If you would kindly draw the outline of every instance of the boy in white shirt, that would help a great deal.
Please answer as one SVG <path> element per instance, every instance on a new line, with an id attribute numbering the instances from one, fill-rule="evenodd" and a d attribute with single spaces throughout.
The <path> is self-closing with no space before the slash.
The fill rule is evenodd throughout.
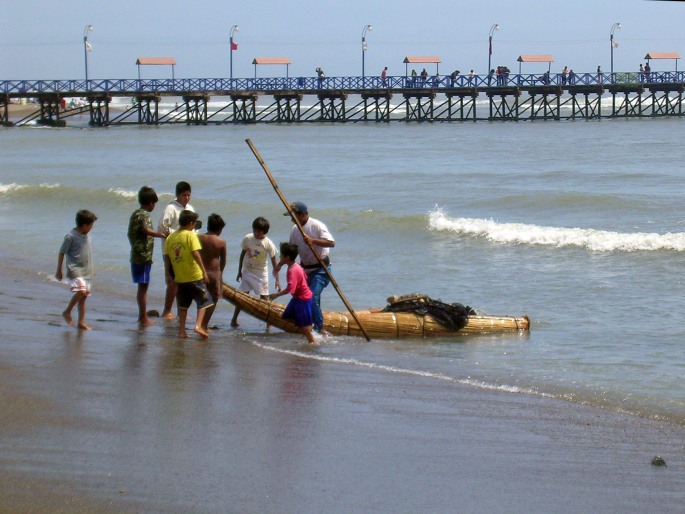
<path id="1" fill-rule="evenodd" d="M 268 262 L 267 258 L 271 260 L 276 289 L 280 291 L 280 282 L 278 277 L 276 256 L 278 252 L 272 241 L 266 236 L 270 227 L 269 221 L 262 217 L 257 217 L 252 224 L 253 232 L 244 237 L 241 244 L 241 253 L 239 259 L 239 270 L 236 280 L 240 282 L 240 290 L 247 292 L 253 291 L 263 299 L 268 299 L 269 291 Z M 241 309 L 236 306 L 231 323 L 231 327 L 239 327 L 237 319 Z"/>

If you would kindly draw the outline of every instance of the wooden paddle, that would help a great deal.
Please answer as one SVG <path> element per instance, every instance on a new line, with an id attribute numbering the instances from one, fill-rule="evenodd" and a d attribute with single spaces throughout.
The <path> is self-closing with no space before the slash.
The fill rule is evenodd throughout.
<path id="1" fill-rule="evenodd" d="M 365 330 L 361 322 L 343 294 L 334 278 L 318 254 L 314 250 L 313 246 L 307 241 L 307 237 L 302 226 L 292 211 L 289 204 L 284 196 L 281 192 L 278 185 L 273 177 L 266 164 L 249 138 L 245 141 L 262 167 L 275 191 L 298 228 L 303 237 L 303 239 L 308 246 L 327 275 L 331 283 L 336 290 L 339 296 L 356 322 L 367 341 L 371 341 Z"/>

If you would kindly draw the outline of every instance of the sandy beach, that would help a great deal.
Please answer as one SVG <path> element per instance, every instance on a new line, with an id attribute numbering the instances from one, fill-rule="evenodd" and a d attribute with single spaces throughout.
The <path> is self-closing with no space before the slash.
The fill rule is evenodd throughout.
<path id="1" fill-rule="evenodd" d="M 469 387 L 316 359 L 316 350 L 302 344 L 287 352 L 271 351 L 269 344 L 292 342 L 292 335 L 259 333 L 259 326 L 245 318 L 244 328 L 255 333 L 229 330 L 231 306 L 222 303 L 214 317 L 218 326 L 207 345 L 195 339 L 177 341 L 174 324 L 161 322 L 140 332 L 135 325 L 134 289 L 110 292 L 96 290 L 88 305 L 92 332 L 81 332 L 64 325 L 60 315 L 69 295 L 63 285 L 48 281 L 46 274 L 29 276 L 6 267 L 1 270 L 3 307 L 0 317 L 4 340 L 0 348 L 0 512 L 199 512 L 682 512 L 685 490 L 684 427 L 526 395 L 478 390 Z M 667 467 L 653 467 L 650 462 L 656 454 L 666 459 Z"/>

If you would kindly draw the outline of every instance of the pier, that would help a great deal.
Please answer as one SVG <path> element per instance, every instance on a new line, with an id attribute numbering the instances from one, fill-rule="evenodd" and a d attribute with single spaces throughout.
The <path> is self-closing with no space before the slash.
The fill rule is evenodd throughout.
<path id="1" fill-rule="evenodd" d="M 639 117 L 683 116 L 683 91 L 685 87 L 685 72 L 653 72 L 647 77 L 640 73 L 594 73 L 574 74 L 571 78 L 561 74 L 508 74 L 504 77 L 484 76 L 436 76 L 425 78 L 409 76 L 368 77 L 292 77 L 225 79 L 139 79 L 40 81 L 0 81 L 0 124 L 7 126 L 20 126 L 35 123 L 50 126 L 64 126 L 72 116 L 87 116 L 90 126 L 101 127 L 132 124 L 143 125 L 183 124 L 188 125 L 269 123 L 434 122 L 572 120 Z M 19 119 L 10 117 L 10 105 L 30 101 L 36 110 Z M 63 99 L 82 98 L 82 104 L 74 107 L 66 106 Z M 111 101 L 116 98 L 127 99 L 114 109 Z"/>

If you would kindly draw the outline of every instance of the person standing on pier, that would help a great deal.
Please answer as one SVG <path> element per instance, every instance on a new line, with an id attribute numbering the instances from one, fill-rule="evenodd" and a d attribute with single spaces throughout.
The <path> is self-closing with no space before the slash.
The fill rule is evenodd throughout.
<path id="1" fill-rule="evenodd" d="M 650 81 L 651 68 L 649 64 L 649 62 L 647 62 L 644 67 L 644 74 L 645 82 L 649 83 Z"/>
<path id="2" fill-rule="evenodd" d="M 335 241 L 324 223 L 309 216 L 307 206 L 301 202 L 290 203 L 290 210 L 283 215 L 291 216 L 296 218 L 302 228 L 302 233 L 296 224 L 292 227 L 289 242 L 297 246 L 301 264 L 307 276 L 307 283 L 313 294 L 312 313 L 314 324 L 314 330 L 325 335 L 323 327 L 323 314 L 321 308 L 320 299 L 322 291 L 330 282 L 330 278 L 312 251 L 312 247 L 330 274 L 331 266 L 329 255 L 329 249 L 335 246 Z M 277 265 L 274 273 L 279 273 L 282 262 Z"/>
<path id="3" fill-rule="evenodd" d="M 383 87 L 386 87 L 387 83 L 387 70 L 388 70 L 387 66 L 382 70 L 381 74 L 381 78 Z"/>
<path id="4" fill-rule="evenodd" d="M 568 68 L 567 66 L 564 66 L 561 76 L 562 85 L 566 85 L 567 84 Z"/>
<path id="5" fill-rule="evenodd" d="M 450 75 L 450 83 L 451 87 L 454 87 L 455 85 L 456 80 L 460 73 L 460 71 L 458 70 L 454 70 Z"/>
<path id="6" fill-rule="evenodd" d="M 187 210 L 195 212 L 194 208 L 189 204 L 191 196 L 191 187 L 188 182 L 183 181 L 176 183 L 176 198 L 166 206 L 159 220 L 157 231 L 163 235 L 168 236 L 179 229 L 179 218 L 182 211 Z M 172 311 L 177 292 L 176 282 L 173 280 L 167 283 L 164 308 L 161 317 L 167 319 L 173 319 L 175 316 Z"/>
<path id="7" fill-rule="evenodd" d="M 421 73 L 422 85 L 423 86 L 425 86 L 426 83 L 428 78 L 428 73 L 426 69 L 424 67 Z"/>
<path id="8" fill-rule="evenodd" d="M 321 67 L 317 67 L 315 71 L 317 72 L 318 82 L 318 87 L 321 88 L 322 88 L 323 81 L 325 77 L 324 71 L 323 71 Z"/>

